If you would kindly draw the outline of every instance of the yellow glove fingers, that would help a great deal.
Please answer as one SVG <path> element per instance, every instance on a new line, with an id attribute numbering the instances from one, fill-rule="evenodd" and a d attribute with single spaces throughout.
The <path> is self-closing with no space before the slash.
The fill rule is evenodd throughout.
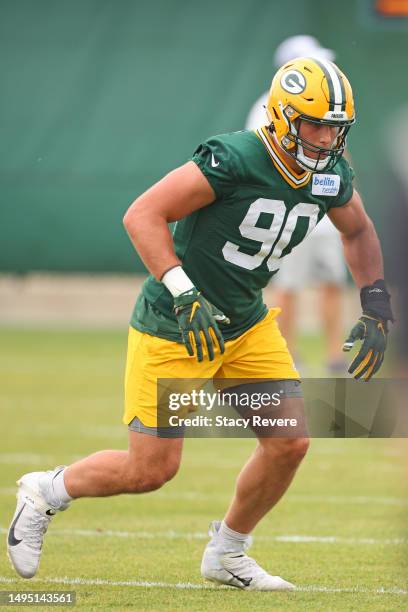
<path id="1" fill-rule="evenodd" d="M 351 367 L 350 365 L 350 371 L 351 369 L 354 376 L 354 377 L 358 378 L 361 374 L 362 370 L 364 370 L 365 366 L 370 362 L 373 351 L 371 350 L 370 349 L 366 356 L 362 359 L 361 363 L 357 363 L 357 365 L 352 369 L 353 363 Z M 356 360 L 359 357 L 357 356 Z"/>
<path id="2" fill-rule="evenodd" d="M 198 362 L 204 361 L 203 360 L 203 348 L 201 339 L 200 334 L 198 330 L 194 329 L 190 334 L 193 334 L 193 338 L 195 349 L 195 353 L 197 357 Z"/>
<path id="3" fill-rule="evenodd" d="M 380 353 L 376 353 L 372 362 L 369 366 L 364 373 L 362 373 L 364 381 L 366 381 L 370 380 L 374 370 L 374 368 L 380 356 Z"/>
<path id="4" fill-rule="evenodd" d="M 380 368 L 383 362 L 384 358 L 384 352 L 380 352 L 379 355 L 379 357 L 377 361 L 371 374 L 371 376 L 372 376 L 377 373 L 377 372 Z"/>
<path id="5" fill-rule="evenodd" d="M 372 370 L 378 357 L 378 352 L 370 351 L 371 354 L 369 359 L 365 359 L 365 365 L 361 364 L 355 372 L 354 377 L 358 380 L 362 379 L 366 380 L 366 377 Z M 368 376 L 371 377 L 371 372 Z"/>
<path id="6" fill-rule="evenodd" d="M 210 361 L 214 360 L 214 345 L 212 337 L 211 337 L 209 332 L 211 328 L 206 329 L 205 327 L 200 333 L 202 337 L 203 345 L 204 346 L 206 347 L 208 356 Z"/>
<path id="7" fill-rule="evenodd" d="M 193 339 L 191 332 L 187 333 L 183 332 L 182 335 L 183 343 L 185 344 L 187 352 L 188 352 L 189 356 L 194 356 L 193 343 L 192 341 Z"/>
<path id="8" fill-rule="evenodd" d="M 222 355 L 225 351 L 225 348 L 223 336 L 222 335 L 218 328 L 209 327 L 209 332 L 213 340 L 213 343 L 214 347 L 218 347 Z"/>

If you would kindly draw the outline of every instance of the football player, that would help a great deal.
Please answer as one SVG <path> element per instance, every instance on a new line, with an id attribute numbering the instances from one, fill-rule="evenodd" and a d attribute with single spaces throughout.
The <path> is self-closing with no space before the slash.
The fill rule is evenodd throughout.
<path id="1" fill-rule="evenodd" d="M 73 499 L 152 491 L 176 475 L 181 458 L 183 439 L 181 435 L 162 437 L 157 415 L 158 379 L 222 379 L 253 380 L 244 387 L 280 392 L 282 413 L 289 413 L 302 423 L 303 403 L 298 374 L 275 319 L 280 309 L 267 310 L 262 299 L 262 289 L 279 268 L 280 260 L 299 244 L 327 213 L 342 235 L 346 260 L 361 294 L 362 314 L 345 343 L 348 350 L 358 338 L 364 341 L 349 370 L 357 379 L 369 380 L 380 368 L 386 348 L 387 322 L 393 318 L 383 275 L 382 255 L 376 232 L 352 183 L 353 173 L 343 155 L 347 133 L 355 120 L 352 90 L 346 77 L 332 62 L 299 57 L 283 66 L 273 79 L 267 106 L 270 123 L 255 131 L 242 131 L 210 138 L 199 146 L 190 161 L 173 171 L 134 201 L 123 221 L 132 242 L 151 273 L 144 284 L 131 318 L 126 373 L 124 422 L 129 428 L 129 447 L 127 451 L 104 450 L 66 467 L 26 474 L 19 479 L 18 502 L 8 535 L 8 553 L 17 572 L 25 578 L 33 577 L 38 568 L 44 534 L 53 515 L 69 506 Z M 271 574 L 246 554 L 254 528 L 284 494 L 309 446 L 305 428 L 301 425 L 295 437 L 282 429 L 277 435 L 259 436 L 256 449 L 238 476 L 235 494 L 223 520 L 211 522 L 211 539 L 204 552 L 200 571 L 205 579 L 249 590 L 293 590 L 293 583 Z M 173 235 L 168 223 L 176 222 Z"/>
<path id="2" fill-rule="evenodd" d="M 282 311 L 279 321 L 280 327 L 290 350 L 295 352 L 297 320 L 301 290 L 315 286 L 318 290 L 318 318 L 320 322 L 325 342 L 326 369 L 333 377 L 344 371 L 345 367 L 344 355 L 341 351 L 341 339 L 343 332 L 343 291 L 346 285 L 347 277 L 341 241 L 339 233 L 326 215 L 302 244 L 283 260 L 278 275 L 273 278 L 273 298 L 276 306 L 281 307 Z M 308 35 L 296 35 L 284 39 L 277 48 L 274 55 L 274 62 L 277 69 L 295 57 L 304 56 L 333 61 L 335 60 L 335 51 L 322 46 L 316 38 Z M 269 95 L 269 90 L 258 98 L 250 110 L 246 122 L 246 129 L 255 129 L 265 124 L 265 110 Z M 296 363 L 300 360 L 296 355 Z"/>

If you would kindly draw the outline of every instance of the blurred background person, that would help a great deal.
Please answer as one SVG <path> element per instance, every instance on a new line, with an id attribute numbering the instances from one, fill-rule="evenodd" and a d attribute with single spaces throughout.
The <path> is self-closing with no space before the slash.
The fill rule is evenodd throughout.
<path id="1" fill-rule="evenodd" d="M 279 320 L 280 328 L 287 341 L 292 354 L 296 354 L 296 335 L 298 319 L 298 308 L 301 291 L 314 285 L 319 288 L 319 318 L 324 332 L 327 369 L 329 374 L 343 374 L 346 368 L 341 348 L 343 340 L 343 306 L 342 293 L 347 281 L 347 277 L 340 236 L 326 215 L 312 233 L 288 256 L 283 259 L 279 272 L 273 282 L 274 290 L 274 304 L 283 308 Z M 275 69 L 296 57 L 302 56 L 334 61 L 335 57 L 334 51 L 323 47 L 316 38 L 308 35 L 298 35 L 287 38 L 277 47 L 274 57 Z M 264 125 L 267 120 L 265 109 L 268 94 L 267 90 L 257 100 L 252 107 L 246 121 L 246 129 L 252 129 Z"/>

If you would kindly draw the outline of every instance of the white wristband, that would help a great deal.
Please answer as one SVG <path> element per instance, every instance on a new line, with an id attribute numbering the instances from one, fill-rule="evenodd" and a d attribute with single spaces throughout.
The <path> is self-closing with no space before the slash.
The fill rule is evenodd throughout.
<path id="1" fill-rule="evenodd" d="M 181 266 L 176 266 L 165 273 L 162 278 L 161 281 L 166 287 L 172 295 L 173 297 L 177 297 L 181 294 L 194 288 L 194 285 L 186 274 Z"/>

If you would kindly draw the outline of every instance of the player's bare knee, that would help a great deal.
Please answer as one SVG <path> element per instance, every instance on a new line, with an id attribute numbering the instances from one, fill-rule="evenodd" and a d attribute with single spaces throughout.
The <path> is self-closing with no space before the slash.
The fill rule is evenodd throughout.
<path id="1" fill-rule="evenodd" d="M 306 437 L 298 437 L 300 438 L 295 438 L 292 442 L 291 450 L 291 454 L 293 454 L 295 460 L 299 462 L 304 458 L 309 448 L 310 444 L 310 439 Z"/>
<path id="2" fill-rule="evenodd" d="M 176 456 L 170 457 L 166 460 L 166 465 L 162 467 L 164 477 L 166 482 L 167 482 L 174 478 L 178 471 L 180 466 L 180 456 Z"/>
<path id="3" fill-rule="evenodd" d="M 128 493 L 143 493 L 153 491 L 159 489 L 167 482 L 166 475 L 159 471 L 150 470 L 150 471 L 143 470 L 138 474 L 128 477 L 126 489 Z"/>
<path id="4" fill-rule="evenodd" d="M 154 472 L 147 475 L 139 481 L 139 492 L 148 492 L 157 490 L 161 488 L 168 480 L 165 473 L 161 471 L 158 472 Z"/>
<path id="5" fill-rule="evenodd" d="M 158 462 L 153 460 L 148 462 L 141 462 L 133 466 L 126 475 L 127 483 L 127 491 L 131 493 L 140 493 L 153 491 L 160 488 L 174 477 L 178 471 L 180 463 L 180 459 L 177 455 L 173 457 L 168 457 L 164 462 Z"/>
<path id="6" fill-rule="evenodd" d="M 306 454 L 310 443 L 308 437 L 299 437 L 295 438 L 275 439 L 271 438 L 263 442 L 261 447 L 263 452 L 271 462 L 279 462 L 287 466 L 296 467 L 302 460 Z"/>
<path id="7" fill-rule="evenodd" d="M 297 438 L 289 439 L 286 444 L 282 448 L 282 459 L 288 464 L 295 467 L 300 463 L 306 454 L 309 446 L 309 439 L 305 437 L 301 437 Z"/>
<path id="8" fill-rule="evenodd" d="M 126 487 L 128 492 L 133 493 L 140 493 L 157 490 L 176 475 L 181 461 L 183 439 L 172 439 L 160 438 L 131 430 L 129 434 L 129 452 L 127 460 L 123 468 L 123 476 L 126 481 Z"/>

